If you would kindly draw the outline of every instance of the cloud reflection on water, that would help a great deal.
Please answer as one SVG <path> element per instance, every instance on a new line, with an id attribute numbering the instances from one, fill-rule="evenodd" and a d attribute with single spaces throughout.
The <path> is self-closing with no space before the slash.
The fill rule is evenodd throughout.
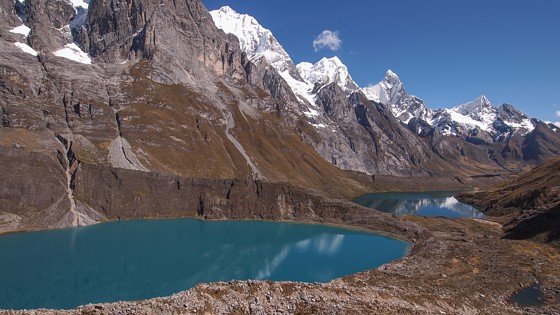
<path id="1" fill-rule="evenodd" d="M 258 275 L 257 278 L 261 280 L 264 279 L 269 278 L 288 256 L 291 251 L 295 249 L 300 253 L 314 253 L 322 255 L 334 256 L 339 252 L 343 243 L 345 236 L 340 234 L 322 234 L 317 236 L 300 241 L 294 244 L 285 245 L 280 252 L 270 260 L 267 260 L 264 267 L 258 271 Z"/>

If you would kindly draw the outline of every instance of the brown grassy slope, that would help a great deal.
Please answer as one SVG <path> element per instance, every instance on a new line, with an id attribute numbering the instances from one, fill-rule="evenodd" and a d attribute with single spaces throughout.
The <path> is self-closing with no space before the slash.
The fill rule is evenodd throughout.
<path id="1" fill-rule="evenodd" d="M 551 242 L 558 245 L 560 240 L 560 158 L 546 162 L 513 180 L 493 187 L 489 189 L 459 196 L 464 201 L 476 205 L 488 214 L 504 224 L 507 238 L 518 239 L 532 239 L 544 242 Z"/>
<path id="2" fill-rule="evenodd" d="M 284 182 L 325 192 L 335 196 L 351 196 L 373 190 L 371 178 L 342 170 L 323 159 L 312 147 L 301 139 L 294 128 L 287 128 L 282 119 L 273 113 L 257 111 L 241 103 L 240 99 L 251 99 L 251 94 L 238 97 L 238 93 L 257 93 L 257 91 L 237 88 L 233 83 L 215 82 L 216 90 L 213 95 L 206 95 L 185 86 L 160 84 L 149 79 L 149 66 L 141 63 L 132 69 L 131 74 L 134 79 L 123 88 L 128 97 L 119 105 L 122 136 L 129 142 L 143 163 L 152 171 L 188 177 L 226 179 L 238 178 L 245 179 L 252 177 L 251 169 L 245 159 L 226 134 L 226 119 L 229 112 L 236 126 L 229 132 L 242 146 L 260 172 L 264 180 L 270 182 Z"/>
<path id="3" fill-rule="evenodd" d="M 555 159 L 544 163 L 530 171 L 523 174 L 513 180 L 500 184 L 483 191 L 477 192 L 468 196 L 476 197 L 476 204 L 481 207 L 490 215 L 497 216 L 507 214 L 512 210 L 519 209 L 530 209 L 541 208 L 551 203 L 560 201 L 560 195 L 557 193 L 560 188 L 560 159 Z"/>

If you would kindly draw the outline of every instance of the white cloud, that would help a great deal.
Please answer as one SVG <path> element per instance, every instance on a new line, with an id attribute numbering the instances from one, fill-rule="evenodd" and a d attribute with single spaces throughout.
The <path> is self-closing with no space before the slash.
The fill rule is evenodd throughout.
<path id="1" fill-rule="evenodd" d="M 559 119 L 560 117 L 560 110 L 556 111 L 556 115 Z"/>
<path id="2" fill-rule="evenodd" d="M 339 50 L 342 44 L 342 41 L 339 36 L 339 32 L 337 31 L 324 30 L 322 33 L 317 36 L 313 42 L 313 46 L 316 52 L 324 48 L 327 48 L 333 51 Z"/>

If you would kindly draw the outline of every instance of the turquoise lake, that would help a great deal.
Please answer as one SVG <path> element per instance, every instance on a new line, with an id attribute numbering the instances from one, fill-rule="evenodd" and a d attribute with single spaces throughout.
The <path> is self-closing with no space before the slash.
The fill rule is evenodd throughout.
<path id="1" fill-rule="evenodd" d="M 474 207 L 460 202 L 453 196 L 458 192 L 396 192 L 394 193 L 378 193 L 366 194 L 356 198 L 353 201 L 363 206 L 398 215 L 435 216 L 454 218 L 483 218 L 486 216 Z"/>
<path id="2" fill-rule="evenodd" d="M 326 282 L 339 277 L 370 269 L 403 257 L 408 251 L 409 243 L 375 234 L 327 226 L 253 221 L 203 221 L 192 219 L 168 220 L 111 222 L 88 227 L 49 231 L 9 234 L 0 237 L 0 309 L 23 309 L 42 308 L 67 309 L 89 303 L 93 303 L 143 299 L 170 295 L 190 288 L 204 282 L 257 279 L 283 280 L 313 282 Z"/>

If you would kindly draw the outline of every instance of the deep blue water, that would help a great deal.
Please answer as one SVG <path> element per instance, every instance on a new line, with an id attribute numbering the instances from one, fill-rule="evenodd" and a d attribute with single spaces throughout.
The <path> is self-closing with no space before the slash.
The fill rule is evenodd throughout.
<path id="1" fill-rule="evenodd" d="M 452 196 L 458 192 L 420 192 L 416 193 L 402 192 L 394 193 L 375 193 L 363 195 L 354 199 L 354 202 L 373 209 L 398 215 L 436 216 L 454 218 L 483 218 L 484 214 L 473 207 L 462 203 Z"/>
<path id="2" fill-rule="evenodd" d="M 19 309 L 42 308 L 66 309 L 89 303 L 142 299 L 169 295 L 193 287 L 196 283 L 220 281 L 256 279 L 326 282 L 338 277 L 377 267 L 388 262 L 401 258 L 406 254 L 409 243 L 375 234 L 326 226 L 252 221 L 202 221 L 191 219 L 115 222 L 86 227 L 52 231 L 10 234 L 0 237 L 0 309 Z"/>

